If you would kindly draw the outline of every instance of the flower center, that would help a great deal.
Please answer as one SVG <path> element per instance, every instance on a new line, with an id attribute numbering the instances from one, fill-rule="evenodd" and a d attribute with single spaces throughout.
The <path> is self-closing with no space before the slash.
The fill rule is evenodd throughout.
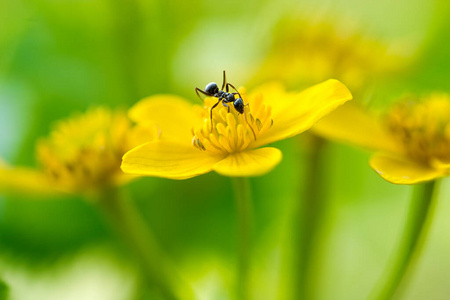
<path id="1" fill-rule="evenodd" d="M 110 184 L 121 175 L 120 166 L 122 155 L 126 152 L 128 143 L 126 135 L 131 125 L 124 113 L 114 113 L 106 109 L 99 108 L 91 110 L 84 114 L 59 122 L 49 137 L 40 141 L 37 146 L 37 156 L 44 170 L 57 186 L 65 190 L 83 190 L 91 188 L 98 188 Z"/>
<path id="2" fill-rule="evenodd" d="M 212 121 L 210 115 L 212 106 L 217 103 L 218 98 L 209 98 L 205 99 L 205 105 L 200 112 L 201 115 L 204 120 L 202 128 L 193 128 L 193 145 L 203 151 L 218 153 L 230 153 L 242 151 L 246 149 L 252 141 L 256 140 L 262 134 L 271 128 L 273 122 L 271 118 L 271 107 L 264 104 L 262 95 L 256 95 L 252 98 L 243 97 L 245 106 L 243 114 L 239 114 L 234 107 L 232 103 L 225 103 L 229 108 L 220 103 L 216 107 L 212 109 Z"/>
<path id="3" fill-rule="evenodd" d="M 394 106 L 387 118 L 389 128 L 403 143 L 407 152 L 413 159 L 417 159 L 427 164 L 431 164 L 436 160 L 443 162 L 450 162 L 450 96 L 443 94 L 433 94 L 424 99 L 422 102 L 412 101 L 406 101 Z"/>

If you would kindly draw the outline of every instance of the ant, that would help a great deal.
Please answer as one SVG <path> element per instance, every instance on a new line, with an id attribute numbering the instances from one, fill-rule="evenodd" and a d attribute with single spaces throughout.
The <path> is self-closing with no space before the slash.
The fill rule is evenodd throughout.
<path id="1" fill-rule="evenodd" d="M 248 124 L 246 116 L 244 113 L 244 106 L 247 106 L 248 104 L 244 105 L 242 97 L 238 90 L 230 83 L 226 83 L 226 73 L 224 69 L 223 74 L 223 82 L 222 87 L 220 90 L 215 82 L 207 84 L 204 91 L 196 87 L 195 89 L 197 94 L 201 99 L 200 93 L 210 97 L 218 98 L 218 102 L 212 106 L 210 111 L 211 131 L 213 126 L 212 117 L 212 110 L 219 105 L 222 101 L 222 105 L 228 108 L 228 112 L 230 112 L 230 106 L 226 103 L 233 103 L 234 107 L 239 114 L 243 114 Z M 251 129 L 256 141 L 256 136 L 254 132 L 252 127 L 249 125 Z M 237 92 L 229 92 L 230 87 Z M 239 95 L 239 98 L 235 99 L 235 95 Z M 223 91 L 225 87 L 226 91 Z"/>

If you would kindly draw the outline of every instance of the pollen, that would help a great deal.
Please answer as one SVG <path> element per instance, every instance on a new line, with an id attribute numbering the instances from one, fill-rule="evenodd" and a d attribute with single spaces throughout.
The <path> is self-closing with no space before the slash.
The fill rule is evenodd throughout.
<path id="1" fill-rule="evenodd" d="M 388 128 L 401 140 L 409 156 L 413 158 L 428 164 L 432 164 L 437 161 L 443 163 L 450 163 L 450 97 L 445 94 L 433 94 L 423 99 L 408 98 L 393 107 L 387 117 Z"/>
<path id="2" fill-rule="evenodd" d="M 245 105 L 243 114 L 238 113 L 233 106 L 233 103 L 227 103 L 229 108 L 225 106 L 221 103 L 212 110 L 212 121 L 210 117 L 211 108 L 219 100 L 216 98 L 207 98 L 205 101 L 205 107 L 201 108 L 200 114 L 204 120 L 203 127 L 192 129 L 193 135 L 192 144 L 199 150 L 218 154 L 239 152 L 245 150 L 253 140 L 257 140 L 259 136 L 269 130 L 273 124 L 271 116 L 271 107 L 264 104 L 263 95 L 256 95 L 247 103 L 247 97 L 243 97 Z"/>

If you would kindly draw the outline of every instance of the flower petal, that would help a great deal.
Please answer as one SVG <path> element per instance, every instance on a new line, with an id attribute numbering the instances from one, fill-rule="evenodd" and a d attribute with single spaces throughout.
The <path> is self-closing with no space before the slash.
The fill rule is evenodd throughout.
<path id="1" fill-rule="evenodd" d="M 319 119 L 347 101 L 351 100 L 352 96 L 348 89 L 341 82 L 331 79 L 296 94 L 292 94 L 282 93 L 267 95 L 263 93 L 265 98 L 272 107 L 273 125 L 271 129 L 261 136 L 251 146 L 252 148 L 260 146 L 276 141 L 291 137 L 300 133 L 308 129 L 318 121 Z"/>
<path id="2" fill-rule="evenodd" d="M 322 119 L 313 126 L 311 130 L 315 133 L 323 137 L 330 139 L 355 145 L 372 150 L 379 150 L 391 153 L 403 153 L 403 147 L 387 129 L 383 125 L 379 119 L 365 111 L 360 107 L 353 103 L 346 103 Z"/>
<path id="3" fill-rule="evenodd" d="M 192 128 L 196 128 L 202 124 L 202 119 L 195 113 L 194 106 L 188 101 L 180 97 L 172 95 L 155 95 L 143 99 L 133 106 L 129 111 L 129 118 L 142 126 L 156 124 L 161 132 L 161 139 L 174 140 L 191 141 L 192 137 Z"/>
<path id="4" fill-rule="evenodd" d="M 213 166 L 213 169 L 217 172 L 222 175 L 233 177 L 243 177 L 264 175 L 273 169 L 282 159 L 282 154 L 280 150 L 275 148 L 268 147 L 264 148 L 233 153 Z"/>
<path id="5" fill-rule="evenodd" d="M 197 149 L 190 144 L 170 141 L 153 141 L 135 148 L 131 150 L 124 155 L 121 168 L 126 173 L 159 177 L 174 179 L 185 179 L 209 172 L 212 170 L 214 164 L 223 159 L 226 156 L 216 155 L 210 155 Z"/>
<path id="6" fill-rule="evenodd" d="M 430 163 L 432 167 L 441 170 L 445 170 L 450 171 L 450 162 L 447 160 L 440 159 L 436 158 L 432 158 Z"/>
<path id="7" fill-rule="evenodd" d="M 4 165 L 0 165 L 0 191 L 5 191 L 9 192 L 33 195 L 55 195 L 59 193 L 58 188 L 43 172 L 31 168 L 21 167 L 14 168 Z"/>
<path id="8" fill-rule="evenodd" d="M 414 184 L 435 179 L 446 175 L 445 171 L 434 169 L 428 166 L 404 158 L 381 153 L 377 153 L 371 157 L 370 162 L 371 167 L 382 177 L 387 181 L 396 184 Z"/>

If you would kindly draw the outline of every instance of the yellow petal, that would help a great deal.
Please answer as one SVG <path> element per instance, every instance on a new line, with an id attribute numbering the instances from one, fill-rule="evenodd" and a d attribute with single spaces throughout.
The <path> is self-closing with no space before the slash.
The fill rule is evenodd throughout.
<path id="1" fill-rule="evenodd" d="M 129 118 L 142 126 L 156 124 L 161 132 L 161 139 L 185 141 L 190 142 L 192 138 L 192 128 L 196 128 L 202 125 L 202 119 L 196 114 L 192 104 L 186 100 L 180 97 L 172 95 L 157 95 L 145 98 L 133 106 L 129 111 Z"/>
<path id="2" fill-rule="evenodd" d="M 403 153 L 403 147 L 387 129 L 383 125 L 379 119 L 365 111 L 360 107 L 353 103 L 346 103 L 322 119 L 313 126 L 311 130 L 315 133 L 326 138 L 337 141 L 351 144 L 372 150 L 380 150 L 392 153 Z"/>
<path id="3" fill-rule="evenodd" d="M 351 100 L 352 96 L 348 89 L 341 82 L 331 79 L 320 84 L 316 85 L 296 94 L 279 93 L 278 95 L 274 93 L 267 95 L 263 92 L 265 101 L 272 106 L 273 125 L 271 129 L 257 139 L 250 147 L 256 147 L 287 138 L 298 134 L 308 129 L 324 116 L 347 101 Z"/>
<path id="4" fill-rule="evenodd" d="M 450 163 L 448 160 L 444 160 L 435 158 L 433 158 L 430 163 L 432 167 L 441 170 L 450 170 Z"/>
<path id="5" fill-rule="evenodd" d="M 126 150 L 124 152 L 128 151 L 136 147 L 146 143 L 152 141 L 158 140 L 160 138 L 161 132 L 159 128 L 153 123 L 149 122 L 145 122 L 136 125 L 128 131 L 127 136 L 127 143 L 126 147 L 122 147 Z"/>
<path id="6" fill-rule="evenodd" d="M 50 195 L 57 194 L 58 192 L 57 188 L 51 180 L 44 173 L 34 169 L 30 168 L 21 167 L 15 168 L 2 165 L 0 168 L 0 191 L 3 191 L 21 194 L 38 195 Z"/>
<path id="7" fill-rule="evenodd" d="M 213 169 L 220 174 L 232 177 L 243 177 L 264 175 L 270 171 L 281 161 L 282 157 L 281 151 L 275 148 L 266 147 L 268 148 L 264 148 L 233 153 L 213 166 Z"/>
<path id="8" fill-rule="evenodd" d="M 190 144 L 182 143 L 171 141 L 164 141 L 160 140 L 147 143 L 131 150 L 124 155 L 121 168 L 126 173 L 159 177 L 174 179 L 185 179 L 209 172 L 212 170 L 214 164 L 223 159 L 226 155 L 210 155 L 196 148 Z"/>
<path id="9" fill-rule="evenodd" d="M 414 184 L 435 179 L 446 175 L 445 171 L 434 169 L 426 165 L 421 164 L 399 156 L 394 156 L 380 153 L 376 153 L 371 157 L 370 162 L 371 167 L 382 177 L 387 181 L 396 184 Z"/>

